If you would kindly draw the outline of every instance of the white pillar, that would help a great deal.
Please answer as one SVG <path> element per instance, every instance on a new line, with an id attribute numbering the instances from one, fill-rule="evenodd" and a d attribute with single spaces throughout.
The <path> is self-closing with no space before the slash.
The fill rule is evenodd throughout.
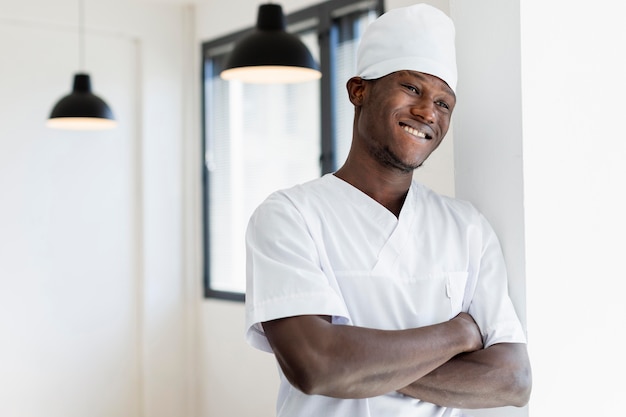
<path id="1" fill-rule="evenodd" d="M 471 201 L 487 218 L 494 228 L 501 242 L 508 269 L 510 294 L 522 323 L 526 324 L 526 291 L 524 218 L 523 203 L 522 117 L 521 77 L 520 72 L 520 22 L 519 1 L 485 0 L 476 1 L 450 0 L 450 11 L 457 30 L 456 40 L 459 77 L 457 92 L 457 105 L 453 116 L 455 168 L 455 194 L 457 198 Z M 496 416 L 519 417 L 528 415 L 528 407 L 520 408 L 509 407 L 502 409 L 470 411 L 473 416 Z"/>

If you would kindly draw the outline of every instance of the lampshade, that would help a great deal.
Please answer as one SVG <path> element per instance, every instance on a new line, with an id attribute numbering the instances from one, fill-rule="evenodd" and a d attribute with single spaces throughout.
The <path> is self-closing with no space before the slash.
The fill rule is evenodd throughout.
<path id="1" fill-rule="evenodd" d="M 224 71 L 220 74 L 223 79 L 230 80 L 238 80 L 250 83 L 290 83 L 307 81 L 319 79 L 322 75 L 317 64 L 305 44 L 296 36 L 286 32 L 286 22 L 281 6 L 277 4 L 263 4 L 259 6 L 256 30 L 238 42 L 228 57 Z"/>
<path id="2" fill-rule="evenodd" d="M 114 128 L 117 124 L 114 119 L 112 111 L 106 103 L 100 98 L 92 93 L 91 86 L 90 76 L 82 71 L 76 74 L 75 73 L 72 93 L 60 99 L 54 107 L 46 124 L 50 128 L 77 130 L 100 130 Z M 78 0 L 79 46 L 79 59 L 81 67 L 84 67 L 84 0 Z"/>
<path id="3" fill-rule="evenodd" d="M 49 118 L 46 123 L 48 127 L 52 128 L 78 130 L 98 130 L 114 128 L 117 124 L 111 110 L 104 100 L 93 94 L 91 90 L 91 86 L 90 75 L 83 73 L 79 73 L 74 76 L 73 90 L 72 93 L 60 99 L 54 107 Z"/>

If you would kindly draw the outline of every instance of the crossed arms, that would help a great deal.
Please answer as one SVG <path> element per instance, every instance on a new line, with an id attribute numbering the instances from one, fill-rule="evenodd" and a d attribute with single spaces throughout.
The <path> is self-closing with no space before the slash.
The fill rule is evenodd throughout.
<path id="1" fill-rule="evenodd" d="M 447 322 L 419 328 L 400 330 L 381 330 L 331 324 L 328 316 L 297 316 L 265 322 L 263 328 L 284 374 L 292 384 L 306 394 L 316 394 L 339 398 L 368 398 L 394 391 L 442 406 L 461 408 L 482 408 L 512 405 L 523 406 L 528 402 L 531 388 L 531 371 L 525 344 L 510 343 L 496 344 L 484 349 L 478 327 L 470 315 L 462 313 Z"/>

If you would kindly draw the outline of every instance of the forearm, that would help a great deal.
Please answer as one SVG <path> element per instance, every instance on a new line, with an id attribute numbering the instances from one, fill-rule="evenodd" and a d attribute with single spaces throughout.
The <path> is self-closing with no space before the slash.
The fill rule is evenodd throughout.
<path id="1" fill-rule="evenodd" d="M 528 401 L 531 388 L 531 372 L 525 345 L 521 344 L 496 344 L 486 349 L 459 355 L 438 368 L 399 391 L 406 395 L 439 405 L 460 408 L 485 408 L 505 406 L 524 406 Z"/>
<path id="2" fill-rule="evenodd" d="M 329 352 L 345 351 L 344 355 L 330 354 L 324 371 L 319 373 L 318 394 L 344 398 L 364 398 L 376 396 L 395 390 L 416 378 L 421 378 L 448 361 L 460 352 L 466 350 L 466 341 L 447 328 L 451 326 L 447 323 L 426 328 L 403 331 L 380 331 L 355 327 L 337 326 L 336 345 Z M 346 346 L 356 346 L 355 350 L 346 349 Z"/>
<path id="3" fill-rule="evenodd" d="M 426 375 L 460 353 L 477 349 L 475 339 L 470 330 L 475 324 L 468 325 L 463 319 L 421 328 L 397 331 L 388 331 L 349 326 L 332 325 L 317 317 L 302 317 L 263 324 L 283 372 L 293 385 L 306 393 L 342 398 L 367 398 L 397 390 Z"/>

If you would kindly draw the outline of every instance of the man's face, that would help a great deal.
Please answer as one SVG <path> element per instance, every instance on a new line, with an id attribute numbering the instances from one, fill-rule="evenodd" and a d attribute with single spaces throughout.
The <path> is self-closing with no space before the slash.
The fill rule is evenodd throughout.
<path id="1" fill-rule="evenodd" d="M 419 167 L 439 145 L 448 130 L 451 116 L 456 100 L 454 93 L 445 82 L 434 76 L 413 71 L 398 71 L 374 81 L 365 81 L 357 79 L 357 87 L 349 87 L 352 102 L 359 107 L 356 127 L 356 138 L 367 148 L 370 155 L 384 165 L 405 172 L 409 172 Z"/>

